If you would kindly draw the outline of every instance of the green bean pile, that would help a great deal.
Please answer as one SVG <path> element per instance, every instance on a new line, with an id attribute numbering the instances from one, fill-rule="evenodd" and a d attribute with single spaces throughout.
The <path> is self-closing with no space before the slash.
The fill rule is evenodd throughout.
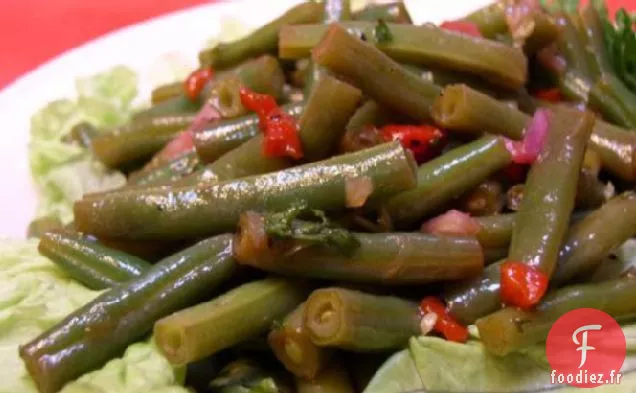
<path id="1" fill-rule="evenodd" d="M 503 0 L 447 25 L 415 25 L 402 2 L 370 6 L 352 13 L 348 0 L 302 3 L 239 41 L 220 44 L 199 54 L 201 69 L 214 73 L 194 96 L 181 81 L 154 89 L 151 107 L 136 114 L 127 124 L 101 133 L 88 123 L 78 124 L 64 140 L 87 147 L 102 164 L 129 173 L 126 187 L 85 196 L 74 204 L 74 223 L 65 226 L 52 219 L 41 219 L 31 225 L 31 234 L 40 238 L 39 251 L 89 288 L 103 290 L 102 294 L 20 349 L 20 354 L 40 393 L 54 393 L 73 380 L 120 355 L 127 346 L 151 334 L 163 354 L 173 365 L 190 366 L 215 360 L 202 381 L 185 380 L 195 388 L 223 392 L 230 386 L 275 376 L 277 392 L 363 392 L 366 381 L 350 380 L 342 359 L 360 352 L 386 353 L 404 349 L 412 336 L 447 333 L 425 323 L 428 311 L 418 301 L 432 295 L 445 305 L 446 314 L 461 330 L 474 323 L 487 350 L 501 356 L 545 340 L 551 324 L 567 311 L 583 307 L 598 308 L 622 322 L 636 313 L 636 280 L 628 270 L 593 279 L 616 249 L 636 234 L 636 166 L 636 96 L 615 73 L 605 51 L 598 10 L 590 6 L 579 12 L 533 8 L 522 16 L 533 28 L 523 30 L 508 19 L 510 8 L 525 6 L 519 1 Z M 303 158 L 265 154 L 266 132 L 262 113 L 252 113 L 243 100 L 246 89 L 273 97 L 283 115 L 296 122 Z M 503 273 L 511 261 L 546 278 L 546 293 L 525 306 L 511 300 Z M 543 118 L 543 136 L 532 159 L 520 163 L 515 147 L 535 138 Z M 267 368 L 256 365 L 253 358 L 266 359 Z M 429 139 L 407 139 L 426 132 Z M 215 116 L 201 117 L 211 109 Z"/>

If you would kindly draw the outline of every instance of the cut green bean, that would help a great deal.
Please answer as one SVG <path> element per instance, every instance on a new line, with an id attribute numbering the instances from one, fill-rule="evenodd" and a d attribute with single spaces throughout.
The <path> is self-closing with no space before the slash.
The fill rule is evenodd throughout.
<path id="1" fill-rule="evenodd" d="M 375 101 L 369 100 L 359 107 L 350 120 L 346 127 L 346 131 L 340 143 L 340 152 L 353 152 L 368 148 L 383 143 L 384 139 L 377 127 L 384 125 L 387 121 L 388 115 Z"/>
<path id="2" fill-rule="evenodd" d="M 503 186 L 499 181 L 489 180 L 480 184 L 474 189 L 463 195 L 459 202 L 460 210 L 468 213 L 473 216 L 486 216 L 498 214 L 503 210 L 504 204 Z"/>
<path id="3" fill-rule="evenodd" d="M 297 393 L 356 393 L 347 374 L 346 369 L 341 363 L 335 362 L 317 376 L 310 380 L 302 378 L 296 378 L 296 383 Z"/>
<path id="4" fill-rule="evenodd" d="M 444 298 L 446 302 L 449 313 L 461 323 L 467 325 L 473 324 L 479 318 L 489 314 L 495 311 L 501 307 L 501 302 L 499 293 L 500 283 L 500 263 L 496 263 L 486 267 L 481 277 L 463 283 L 457 284 L 449 285 L 444 292 Z"/>
<path id="5" fill-rule="evenodd" d="M 599 209 L 589 215 L 570 229 L 567 238 L 560 252 L 558 266 L 552 281 L 556 285 L 560 285 L 573 279 L 590 274 L 611 252 L 636 234 L 636 194 L 632 192 L 627 192 L 612 199 Z"/>
<path id="6" fill-rule="evenodd" d="M 91 124 L 87 122 L 80 122 L 71 129 L 70 133 L 63 137 L 63 141 L 75 142 L 81 146 L 86 148 L 90 148 L 93 140 L 96 137 L 101 133 L 96 127 Z"/>
<path id="7" fill-rule="evenodd" d="M 404 192 L 390 199 L 385 206 L 391 217 L 394 224 L 399 227 L 407 227 L 440 210 L 448 203 L 475 187 L 511 162 L 511 156 L 502 140 L 498 137 L 486 136 L 480 139 L 454 149 L 439 157 L 420 166 L 417 173 L 418 183 L 416 188 Z"/>
<path id="8" fill-rule="evenodd" d="M 442 127 L 457 131 L 472 133 L 491 133 L 506 136 L 513 139 L 521 139 L 523 131 L 529 121 L 529 117 L 516 109 L 508 106 L 487 95 L 472 89 L 465 85 L 451 85 L 444 88 L 441 95 L 436 99 L 432 109 L 432 115 L 436 123 Z"/>
<path id="9" fill-rule="evenodd" d="M 96 158 L 109 167 L 119 167 L 129 163 L 142 161 L 149 158 L 163 147 L 178 134 L 189 126 L 194 119 L 194 115 L 182 115 L 178 116 L 172 116 L 154 117 L 134 120 L 127 124 L 109 131 L 104 132 L 92 140 L 91 148 Z"/>
<path id="10" fill-rule="evenodd" d="M 412 64 L 436 66 L 477 75 L 503 88 L 514 90 L 521 88 L 527 80 L 527 59 L 522 51 L 494 41 L 454 33 L 430 24 L 417 26 L 402 24 L 387 24 L 393 38 L 387 42 L 377 42 L 374 32 L 375 24 L 367 22 L 345 22 L 340 24 L 340 28 L 348 30 L 358 37 L 367 37 L 367 42 L 375 44 L 378 49 L 397 61 Z M 308 56 L 311 50 L 315 48 L 330 27 L 322 25 L 297 25 L 283 27 L 280 34 L 279 53 L 280 57 L 286 59 L 296 59 Z"/>
<path id="11" fill-rule="evenodd" d="M 585 49 L 593 76 L 597 78 L 602 74 L 612 69 L 604 40 L 604 33 L 600 14 L 596 7 L 589 5 L 580 12 L 581 24 L 580 22 L 581 31 L 585 45 Z"/>
<path id="12" fill-rule="evenodd" d="M 559 47 L 561 52 L 564 56 L 568 64 L 568 68 L 574 71 L 587 80 L 592 80 L 593 73 L 588 64 L 588 58 L 585 47 L 577 30 L 574 20 L 574 16 L 566 14 L 562 14 L 557 18 L 557 22 L 561 28 L 562 32 L 562 35 L 559 41 Z"/>
<path id="13" fill-rule="evenodd" d="M 234 119 L 222 120 L 194 134 L 194 141 L 197 154 L 204 163 L 212 163 L 224 154 L 238 147 L 261 132 L 259 126 L 259 119 L 257 114 L 251 114 Z M 282 110 L 296 118 L 300 116 L 304 108 L 304 104 L 300 103 L 293 103 L 282 106 Z"/>
<path id="14" fill-rule="evenodd" d="M 274 353 L 280 362 L 292 373 L 296 376 L 304 379 L 311 380 L 315 378 L 323 369 L 328 363 L 333 353 L 330 349 L 323 347 L 318 347 L 311 341 L 309 333 L 304 324 L 305 305 L 303 303 L 288 315 L 279 327 L 274 327 L 268 336 L 268 343 Z"/>
<path id="15" fill-rule="evenodd" d="M 190 150 L 164 164 L 159 164 L 158 166 L 147 171 L 144 171 L 133 178 L 129 178 L 129 184 L 143 186 L 162 184 L 167 184 L 178 180 L 192 173 L 201 167 L 201 163 L 196 151 Z"/>
<path id="16" fill-rule="evenodd" d="M 71 276 L 89 288 L 97 290 L 106 289 L 139 277 L 152 267 L 149 263 L 131 255 L 104 246 L 80 234 L 67 232 L 48 232 L 41 238 L 38 248 L 39 253 L 47 257 Z"/>
<path id="17" fill-rule="evenodd" d="M 438 95 L 440 90 L 437 86 L 423 80 L 417 75 L 405 69 L 373 46 L 351 35 L 339 25 L 331 25 L 321 42 L 313 51 L 313 58 L 316 63 L 326 67 L 335 73 L 345 76 L 379 104 L 400 113 L 405 114 L 416 120 L 429 120 L 432 101 Z"/>
<path id="18" fill-rule="evenodd" d="M 254 213 L 248 213 L 241 217 L 234 253 L 239 262 L 266 271 L 287 275 L 311 278 L 398 285 L 411 284 L 419 284 L 440 281 L 465 279 L 477 276 L 483 271 L 484 258 L 480 243 L 473 237 L 463 237 L 437 236 L 420 233 L 403 233 L 373 234 L 357 233 L 353 235 L 360 244 L 349 256 L 328 245 L 307 245 L 302 241 L 292 241 L 265 234 L 264 217 Z"/>
<path id="19" fill-rule="evenodd" d="M 42 216 L 31 221 L 28 227 L 27 232 L 27 238 L 41 238 L 45 234 L 50 231 L 63 229 L 64 226 L 61 221 L 58 217 L 50 216 Z"/>
<path id="20" fill-rule="evenodd" d="M 152 105 L 154 105 L 176 98 L 180 96 L 184 93 L 184 83 L 181 81 L 165 84 L 157 87 L 152 90 L 151 95 L 151 101 Z"/>
<path id="21" fill-rule="evenodd" d="M 371 4 L 353 14 L 353 19 L 360 21 L 370 21 L 372 22 L 381 20 L 388 23 L 395 23 L 412 24 L 412 19 L 403 1 L 392 2 L 394 3 L 380 4 Z"/>
<path id="22" fill-rule="evenodd" d="M 141 111 L 133 115 L 133 121 L 157 117 L 178 116 L 190 114 L 194 115 L 200 110 L 202 103 L 200 100 L 193 101 L 186 97 L 184 93 L 176 97 L 168 99 Z"/>
<path id="23" fill-rule="evenodd" d="M 485 216 L 476 218 L 480 226 L 480 230 L 476 235 L 478 240 L 483 247 L 490 248 L 508 248 L 510 241 L 515 220 L 515 214 L 500 214 L 502 215 Z"/>
<path id="24" fill-rule="evenodd" d="M 531 118 L 514 108 L 506 105 L 493 98 L 477 92 L 466 86 L 452 86 L 446 88 L 435 103 L 433 112 L 435 119 L 441 126 L 477 134 L 485 132 L 501 134 L 513 139 L 519 139 L 523 137 L 525 127 Z M 624 180 L 631 181 L 636 180 L 636 133 L 597 119 L 589 143 L 591 148 L 599 154 L 604 168 Z M 483 116 L 483 112 L 476 113 L 472 111 L 473 107 L 470 103 L 484 101 L 486 103 L 474 105 L 488 108 L 489 113 L 500 114 L 489 117 Z M 494 117 L 499 118 L 500 122 L 491 122 Z M 500 127 L 503 123 L 506 127 Z M 466 100 L 469 96 L 471 101 Z"/>
<path id="25" fill-rule="evenodd" d="M 165 357 L 174 365 L 184 365 L 214 354 L 223 349 L 231 347 L 266 331 L 274 321 L 281 319 L 303 301 L 305 294 L 302 286 L 280 279 L 266 279 L 245 284 L 230 291 L 213 300 L 179 311 L 156 322 L 153 332 L 157 345 Z"/>
<path id="26" fill-rule="evenodd" d="M 404 347 L 412 336 L 420 335 L 420 327 L 419 309 L 417 303 L 390 296 L 377 296 L 351 290 L 339 288 L 326 288 L 314 291 L 306 302 L 305 325 L 310 332 L 312 341 L 319 346 L 327 346 L 365 352 L 395 349 Z"/>
<path id="27" fill-rule="evenodd" d="M 30 342 L 20 347 L 19 352 L 40 393 L 56 393 L 67 383 L 90 371 L 99 368 L 112 358 L 119 355 L 130 344 L 141 339 L 150 332 L 155 321 L 171 313 L 194 304 L 228 278 L 236 268 L 231 253 L 231 236 L 225 235 L 205 240 L 156 264 L 145 274 L 129 282 L 114 287 L 76 311 L 59 323 Z"/>
<path id="28" fill-rule="evenodd" d="M 283 25 L 310 23 L 317 23 L 323 18 L 324 10 L 324 5 L 312 2 L 305 2 L 292 8 L 278 18 L 261 27 L 245 37 L 236 41 L 227 43 L 222 43 L 210 49 L 206 49 L 199 54 L 199 60 L 202 66 L 210 66 L 215 69 L 223 69 L 228 68 L 250 58 L 267 53 L 274 53 L 278 46 L 278 39 L 279 31 Z"/>
<path id="29" fill-rule="evenodd" d="M 550 277 L 554 271 L 560 248 L 566 234 L 574 205 L 578 179 L 587 143 L 594 125 L 595 118 L 592 114 L 564 108 L 551 110 L 547 136 L 540 154 L 531 167 L 524 191 L 524 197 L 519 210 L 516 214 L 516 222 L 513 230 L 510 248 L 509 259 L 513 261 L 519 261 L 541 270 Z"/>
<path id="30" fill-rule="evenodd" d="M 537 306 L 535 311 L 525 311 L 515 308 L 506 308 L 480 319 L 476 323 L 479 330 L 480 339 L 491 353 L 499 356 L 503 356 L 514 351 L 546 340 L 549 330 L 559 317 L 572 310 L 583 308 L 593 308 L 604 312 L 620 321 L 627 318 L 632 318 L 636 313 L 636 280 L 633 276 L 600 283 L 585 284 L 566 287 L 547 295 L 543 301 Z"/>
<path id="31" fill-rule="evenodd" d="M 374 187 L 367 203 L 375 204 L 397 193 L 414 187 L 416 182 L 413 160 L 397 141 L 358 152 L 335 157 L 324 161 L 292 168 L 279 172 L 235 180 L 213 185 L 170 188 L 160 187 L 143 190 L 120 191 L 95 197 L 87 196 L 74 204 L 76 226 L 80 231 L 108 237 L 135 239 L 183 239 L 234 230 L 242 212 L 250 210 L 280 210 L 299 201 L 305 201 L 309 208 L 325 210 L 340 210 L 347 206 L 345 188 L 348 179 L 368 177 Z"/>
<path id="32" fill-rule="evenodd" d="M 303 153 L 303 161 L 314 161 L 325 158 L 337 149 L 337 144 L 344 133 L 346 124 L 354 112 L 361 98 L 361 91 L 326 74 L 318 83 L 308 100 L 304 110 L 298 122 L 299 132 Z M 177 183 L 179 185 L 191 185 L 205 183 L 214 183 L 254 175 L 273 172 L 293 166 L 294 161 L 287 157 L 266 157 L 263 153 L 264 135 L 258 134 L 235 149 L 228 152 L 199 171 Z"/>
<path id="33" fill-rule="evenodd" d="M 636 96 L 614 75 L 610 73 L 604 73 L 597 81 L 590 92 L 589 102 L 592 107 L 598 110 L 607 118 L 621 126 L 629 128 L 636 128 L 636 116 L 632 110 L 636 105 Z"/>

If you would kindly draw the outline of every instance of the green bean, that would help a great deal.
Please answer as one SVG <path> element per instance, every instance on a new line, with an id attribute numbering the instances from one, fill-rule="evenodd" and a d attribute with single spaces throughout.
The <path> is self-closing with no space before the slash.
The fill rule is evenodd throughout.
<path id="1" fill-rule="evenodd" d="M 314 161 L 325 158 L 336 149 L 338 143 L 344 131 L 347 122 L 356 109 L 362 93 L 355 88 L 330 76 L 325 75 L 318 83 L 308 100 L 298 123 L 304 161 Z M 200 183 L 212 183 L 281 170 L 293 166 L 294 162 L 288 157 L 267 157 L 262 153 L 264 138 L 263 134 L 258 134 L 235 149 L 228 152 L 198 172 L 176 183 L 180 185 L 190 185 Z M 332 104 L 337 101 L 337 105 Z"/>
<path id="2" fill-rule="evenodd" d="M 485 132 L 501 134 L 513 139 L 522 139 L 524 132 L 524 128 L 530 120 L 529 116 L 488 96 L 475 91 L 466 86 L 452 86 L 446 88 L 434 104 L 433 113 L 436 121 L 441 126 L 477 134 Z M 627 181 L 634 181 L 636 177 L 636 133 L 621 128 L 602 121 L 597 120 L 589 143 L 591 148 L 600 155 L 603 167 L 615 175 Z M 475 107 L 487 108 L 487 113 L 500 114 L 487 117 L 483 116 L 483 112 L 472 112 Z M 494 117 L 499 118 L 499 122 L 492 122 Z M 485 103 L 474 104 L 480 101 Z M 505 127 L 500 126 L 505 123 Z"/>
<path id="3" fill-rule="evenodd" d="M 301 286 L 279 279 L 267 279 L 244 284 L 210 301 L 179 311 L 156 322 L 153 332 L 157 344 L 163 355 L 174 365 L 184 365 L 214 354 L 223 349 L 228 348 L 266 331 L 273 322 L 283 317 L 304 299 L 304 291 Z"/>
<path id="4" fill-rule="evenodd" d="M 516 223 L 513 229 L 509 257 L 513 261 L 519 261 L 541 270 L 550 277 L 556 266 L 559 249 L 568 229 L 569 219 L 574 207 L 578 177 L 585 151 L 595 120 L 593 114 L 562 108 L 551 110 L 549 131 L 538 159 L 533 163 L 527 178 L 523 201 L 516 216 Z"/>
<path id="5" fill-rule="evenodd" d="M 195 114 L 200 110 L 202 103 L 200 100 L 193 101 L 186 97 L 184 93 L 176 97 L 168 99 L 152 106 L 133 115 L 133 121 L 157 117 L 176 116 L 180 116 L 190 114 Z"/>
<path id="6" fill-rule="evenodd" d="M 583 38 L 585 45 L 585 49 L 593 76 L 597 78 L 604 73 L 612 70 L 604 40 L 604 35 L 601 17 L 596 7 L 589 5 L 584 8 L 580 14 L 581 21 L 580 25 Z"/>
<path id="7" fill-rule="evenodd" d="M 568 68 L 576 72 L 584 78 L 588 80 L 592 80 L 592 71 L 588 65 L 588 59 L 584 44 L 581 40 L 577 30 L 573 15 L 563 14 L 558 17 L 557 21 L 562 31 L 562 35 L 559 41 L 559 47 L 561 52 L 564 56 L 568 64 Z"/>
<path id="8" fill-rule="evenodd" d="M 39 253 L 47 257 L 71 276 L 89 288 L 97 290 L 106 289 L 139 277 L 152 267 L 149 263 L 138 258 L 106 247 L 80 234 L 65 232 L 50 232 L 43 235 L 38 246 Z"/>
<path id="9" fill-rule="evenodd" d="M 597 92 L 592 91 L 592 83 L 579 73 L 572 69 L 567 69 L 556 77 L 556 85 L 568 100 L 576 102 L 587 103 L 596 97 L 597 101 L 604 95 L 596 88 Z"/>
<path id="10" fill-rule="evenodd" d="M 636 107 L 636 95 L 629 90 L 618 77 L 610 73 L 604 73 L 597 81 L 590 93 L 590 105 L 601 111 L 603 115 L 612 120 L 623 127 L 636 128 L 636 116 L 632 112 L 632 108 Z"/>
<path id="11" fill-rule="evenodd" d="M 129 177 L 129 184 L 143 186 L 172 183 L 192 173 L 201 167 L 201 163 L 196 151 L 190 150 L 163 164 L 159 164 L 158 166 L 147 171 L 144 171 L 133 178 Z"/>
<path id="12" fill-rule="evenodd" d="M 512 97 L 516 97 L 516 93 L 500 89 L 483 79 L 477 76 L 436 67 L 429 66 L 425 67 L 421 66 L 416 66 L 405 64 L 404 67 L 420 76 L 424 80 L 439 86 L 444 87 L 456 84 L 465 84 L 476 90 L 494 97 L 499 97 L 503 98 Z"/>
<path id="13" fill-rule="evenodd" d="M 278 240 L 275 236 L 266 236 L 264 218 L 260 215 L 252 213 L 242 215 L 239 227 L 239 232 L 235 241 L 234 255 L 240 263 L 267 271 L 287 275 L 313 278 L 398 285 L 417 284 L 439 281 L 464 279 L 477 276 L 482 272 L 484 263 L 483 253 L 480 245 L 474 237 L 464 237 L 436 236 L 419 233 L 383 233 L 373 234 L 357 233 L 353 235 L 360 244 L 350 255 L 346 255 L 330 246 L 321 244 L 305 245 L 303 241 Z"/>
<path id="14" fill-rule="evenodd" d="M 499 293 L 500 281 L 500 263 L 495 263 L 486 267 L 481 277 L 458 284 L 450 285 L 446 288 L 443 295 L 446 302 L 449 313 L 461 323 L 467 325 L 473 324 L 479 318 L 495 311 L 500 308 L 501 302 Z"/>
<path id="15" fill-rule="evenodd" d="M 63 229 L 64 226 L 59 218 L 54 216 L 43 216 L 37 218 L 30 222 L 27 231 L 27 238 L 40 238 L 48 232 L 55 230 Z"/>
<path id="16" fill-rule="evenodd" d="M 480 229 L 476 236 L 481 245 L 486 248 L 508 248 L 510 241 L 515 220 L 515 214 L 500 214 L 502 215 L 485 216 L 476 218 L 480 226 Z"/>
<path id="17" fill-rule="evenodd" d="M 449 202 L 475 187 L 511 162 L 511 156 L 502 139 L 495 137 L 487 136 L 480 139 L 454 149 L 439 157 L 420 166 L 417 173 L 417 187 L 399 194 L 389 200 L 385 206 L 394 224 L 399 227 L 407 227 L 442 208 Z"/>
<path id="18" fill-rule="evenodd" d="M 396 193 L 414 187 L 416 181 L 412 158 L 396 141 L 363 151 L 335 157 L 324 161 L 292 168 L 279 172 L 240 179 L 212 185 L 170 188 L 160 187 L 143 190 L 120 191 L 105 195 L 93 197 L 87 196 L 74 204 L 77 230 L 102 236 L 136 239 L 183 239 L 234 230 L 242 212 L 249 210 L 280 210 L 294 202 L 305 201 L 310 208 L 325 210 L 339 210 L 346 206 L 345 185 L 349 179 L 368 177 L 374 186 L 368 203 L 375 204 Z"/>
<path id="19" fill-rule="evenodd" d="M 350 0 L 325 0 L 325 11 L 323 21 L 324 24 L 328 24 L 351 19 L 351 7 Z M 307 72 L 305 76 L 306 78 L 304 82 L 304 95 L 309 96 L 313 90 L 314 86 L 323 75 L 329 74 L 328 70 L 314 63 L 310 59 L 308 66 Z"/>
<path id="20" fill-rule="evenodd" d="M 340 143 L 340 152 L 352 152 L 357 151 L 381 144 L 384 140 L 380 132 L 376 127 L 384 124 L 387 119 L 387 113 L 376 102 L 369 100 L 359 107 L 350 120 L 346 127 L 346 131 Z"/>
<path id="21" fill-rule="evenodd" d="M 598 177 L 601 166 L 601 160 L 600 155 L 593 150 L 587 149 L 585 153 L 577 185 L 576 198 L 575 202 L 577 208 L 587 210 L 596 208 L 602 205 L 606 200 L 606 186 Z"/>
<path id="22" fill-rule="evenodd" d="M 323 369 L 330 359 L 333 353 L 330 349 L 323 347 L 318 347 L 311 341 L 309 333 L 304 324 L 305 305 L 303 303 L 288 315 L 279 327 L 274 327 L 268 336 L 268 342 L 272 350 L 280 362 L 292 373 L 296 376 L 304 379 L 311 380 L 315 378 Z"/>
<path id="23" fill-rule="evenodd" d="M 513 2 L 503 2 L 499 1 L 480 9 L 468 15 L 466 19 L 471 22 L 476 24 L 484 37 L 491 39 L 496 39 L 502 35 L 510 33 L 508 24 L 506 14 L 512 14 L 516 11 L 514 8 L 522 6 Z M 528 53 L 532 53 L 548 45 L 558 38 L 560 31 L 558 27 L 550 16 L 540 11 L 534 13 L 534 24 L 532 33 L 526 40 L 524 49 Z"/>
<path id="24" fill-rule="evenodd" d="M 504 206 L 503 187 L 499 181 L 489 180 L 482 183 L 462 197 L 459 202 L 460 210 L 468 213 L 473 216 L 484 216 L 497 214 L 502 212 Z"/>
<path id="25" fill-rule="evenodd" d="M 91 124 L 87 122 L 80 122 L 74 126 L 68 134 L 63 137 L 63 141 L 70 142 L 76 142 L 81 146 L 89 149 L 91 145 L 94 138 L 98 136 L 100 132 L 96 127 Z"/>
<path id="26" fill-rule="evenodd" d="M 453 33 L 430 24 L 418 26 L 402 24 L 387 24 L 393 38 L 387 42 L 377 42 L 376 47 L 392 58 L 400 62 L 423 65 L 433 65 L 457 71 L 478 75 L 500 87 L 515 90 L 523 86 L 527 78 L 527 59 L 522 51 L 494 41 Z M 329 28 L 323 25 L 299 25 L 282 27 L 280 35 L 279 56 L 285 59 L 295 59 L 308 56 L 310 51 L 318 44 Z M 366 37 L 368 41 L 375 43 L 374 34 L 375 24 L 367 22 L 345 22 L 340 24 L 340 28 L 348 30 L 359 36 Z"/>
<path id="27" fill-rule="evenodd" d="M 181 115 L 179 116 L 167 116 L 138 119 L 122 126 L 103 133 L 93 139 L 91 147 L 96 158 L 109 167 L 119 167 L 128 163 L 141 161 L 149 158 L 182 131 L 189 126 L 195 115 Z"/>
<path id="28" fill-rule="evenodd" d="M 355 393 L 354 389 L 344 366 L 336 362 L 322 372 L 315 378 L 310 379 L 296 378 L 296 383 L 297 393 Z"/>
<path id="29" fill-rule="evenodd" d="M 278 39 L 279 31 L 283 25 L 310 23 L 317 23 L 323 18 L 324 6 L 313 2 L 305 2 L 292 8 L 278 18 L 263 26 L 253 32 L 249 35 L 243 38 L 233 42 L 219 44 L 213 48 L 202 51 L 199 55 L 199 60 L 202 66 L 210 66 L 215 69 L 225 69 L 237 64 L 245 60 L 262 54 L 275 52 L 278 46 Z"/>
<path id="30" fill-rule="evenodd" d="M 234 119 L 224 119 L 217 123 L 212 124 L 206 128 L 194 134 L 194 141 L 197 154 L 203 163 L 212 163 L 224 154 L 238 147 L 253 137 L 260 133 L 258 114 L 250 114 L 245 116 Z M 283 106 L 282 110 L 298 119 L 304 108 L 304 104 L 300 103 L 292 103 Z"/>
<path id="31" fill-rule="evenodd" d="M 338 74 L 344 75 L 379 104 L 399 113 L 403 113 L 417 120 L 430 120 L 430 108 L 432 101 L 440 91 L 438 87 L 421 79 L 415 74 L 407 70 L 371 45 L 364 42 L 349 34 L 341 27 L 337 25 L 332 25 L 323 39 L 313 52 L 314 61 Z"/>
<path id="32" fill-rule="evenodd" d="M 227 364 L 202 391 L 210 391 L 216 393 L 263 393 L 267 392 L 276 393 L 293 393 L 290 380 L 288 384 L 287 378 L 277 374 L 275 369 L 262 367 L 259 360 L 242 357 Z M 208 377 L 215 374 L 208 373 Z"/>
<path id="33" fill-rule="evenodd" d="M 326 288 L 314 291 L 306 302 L 305 325 L 310 332 L 312 341 L 319 346 L 327 346 L 367 352 L 401 348 L 405 346 L 410 338 L 420 333 L 420 325 L 418 305 L 413 302 L 390 296 L 377 296 L 351 290 L 339 288 Z"/>
<path id="34" fill-rule="evenodd" d="M 20 347 L 19 352 L 40 393 L 56 393 L 66 383 L 89 371 L 96 369 L 112 358 L 119 355 L 128 345 L 140 339 L 150 332 L 155 321 L 171 313 L 197 302 L 231 275 L 235 267 L 231 254 L 231 236 L 225 235 L 205 240 L 156 264 L 145 274 L 129 282 L 114 287 L 76 311 L 59 323 L 30 342 Z"/>
<path id="35" fill-rule="evenodd" d="M 506 207 L 507 209 L 515 212 L 519 210 L 523 199 L 525 188 L 525 184 L 516 184 L 508 189 L 506 196 Z"/>
<path id="36" fill-rule="evenodd" d="M 182 81 L 178 81 L 172 83 L 161 85 L 153 89 L 151 93 L 151 100 L 152 106 L 180 96 L 184 93 L 184 84 Z"/>
<path id="37" fill-rule="evenodd" d="M 397 23 L 412 24 L 412 19 L 402 0 L 396 2 L 383 4 L 371 4 L 353 14 L 353 19 L 360 21 L 377 21 L 381 20 L 390 23 Z"/>
<path id="38" fill-rule="evenodd" d="M 551 293 L 537 306 L 535 311 L 524 311 L 514 308 L 506 308 L 480 319 L 476 322 L 481 340 L 489 351 L 496 355 L 503 356 L 511 352 L 546 340 L 549 330 L 557 319 L 569 311 L 581 308 L 592 308 L 602 311 L 619 320 L 635 317 L 636 313 L 636 280 L 632 276 L 620 279 L 599 283 L 586 284 L 566 287 Z"/>
<path id="39" fill-rule="evenodd" d="M 457 131 L 472 133 L 478 132 L 482 133 L 486 132 L 506 136 L 513 139 L 521 139 L 524 130 L 530 118 L 525 114 L 465 85 L 451 85 L 444 88 L 441 95 L 436 99 L 432 109 L 432 114 L 435 121 L 439 126 Z"/>
<path id="40" fill-rule="evenodd" d="M 552 280 L 555 285 L 559 285 L 581 276 L 590 274 L 598 265 L 612 251 L 636 234 L 636 194 L 632 192 L 627 192 L 612 199 L 603 206 L 572 227 L 568 233 L 567 239 L 560 252 L 557 270 Z"/>

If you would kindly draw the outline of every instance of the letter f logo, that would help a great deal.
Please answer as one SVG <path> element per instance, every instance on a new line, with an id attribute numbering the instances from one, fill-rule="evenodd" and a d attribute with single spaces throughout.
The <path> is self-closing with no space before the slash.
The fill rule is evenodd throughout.
<path id="1" fill-rule="evenodd" d="M 591 350 L 595 350 L 595 348 L 587 345 L 588 331 L 591 330 L 601 330 L 602 325 L 588 325 L 582 326 L 574 331 L 572 337 L 572 341 L 576 344 L 581 346 L 577 348 L 577 351 L 581 351 L 581 362 L 578 368 L 580 368 L 585 364 L 587 351 Z M 577 335 L 582 332 L 582 339 L 580 343 L 578 339 Z"/>

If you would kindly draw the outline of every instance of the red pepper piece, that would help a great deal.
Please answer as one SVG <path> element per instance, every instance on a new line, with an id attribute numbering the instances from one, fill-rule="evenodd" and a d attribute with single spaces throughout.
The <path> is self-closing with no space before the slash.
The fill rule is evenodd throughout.
<path id="1" fill-rule="evenodd" d="M 213 78 L 214 74 L 212 68 L 203 68 L 194 71 L 185 79 L 184 86 L 185 94 L 189 99 L 193 101 L 197 100 L 203 89 L 207 83 L 209 81 Z"/>
<path id="2" fill-rule="evenodd" d="M 420 306 L 420 311 L 423 313 L 434 313 L 438 316 L 434 328 L 434 330 L 443 335 L 447 340 L 462 343 L 468 339 L 468 331 L 466 327 L 458 323 L 453 317 L 449 315 L 443 303 L 437 298 L 432 296 L 428 296 L 421 301 Z"/>
<path id="3" fill-rule="evenodd" d="M 543 297 L 548 287 L 549 279 L 547 275 L 538 269 L 519 262 L 509 261 L 503 263 L 500 268 L 501 279 L 500 288 L 500 295 L 503 303 L 525 309 L 533 308 Z"/>
<path id="4" fill-rule="evenodd" d="M 563 101 L 563 97 L 559 89 L 557 88 L 552 88 L 550 89 L 545 89 L 535 92 L 535 97 L 541 100 L 551 102 L 557 103 Z"/>
<path id="5" fill-rule="evenodd" d="M 413 154 L 418 163 L 422 163 L 428 161 L 438 155 L 443 147 L 445 138 L 445 134 L 439 129 L 435 127 L 426 125 L 386 125 L 380 130 L 385 141 L 399 140 L 404 148 L 409 149 Z"/>
<path id="6" fill-rule="evenodd" d="M 293 117 L 279 108 L 274 98 L 269 95 L 255 93 L 246 88 L 242 88 L 240 92 L 241 100 L 244 107 L 257 113 L 259 117 L 259 126 L 264 135 L 263 153 L 265 157 L 283 157 L 288 156 L 298 160 L 303 157 L 302 146 L 298 133 L 299 129 L 297 122 Z"/>
<path id="7" fill-rule="evenodd" d="M 444 22 L 439 26 L 444 29 L 457 32 L 480 38 L 482 37 L 477 25 L 471 22 L 459 20 L 454 21 L 448 21 Z"/>

